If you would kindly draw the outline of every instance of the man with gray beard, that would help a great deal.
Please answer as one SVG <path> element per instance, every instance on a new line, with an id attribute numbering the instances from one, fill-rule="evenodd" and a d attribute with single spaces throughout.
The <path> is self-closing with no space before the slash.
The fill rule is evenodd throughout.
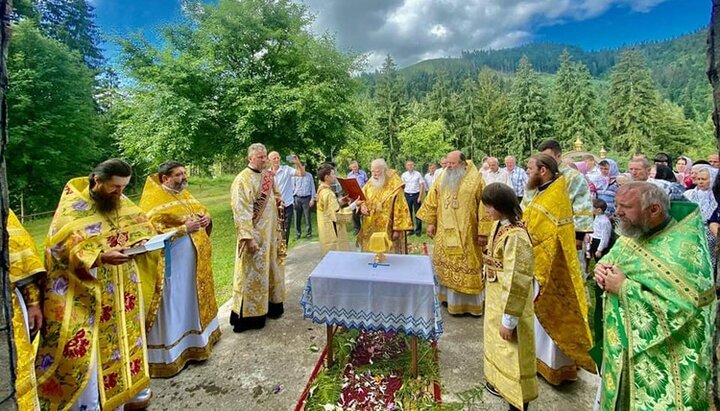
<path id="1" fill-rule="evenodd" d="M 395 171 L 389 169 L 384 159 L 374 159 L 371 164 L 371 179 L 362 187 L 366 200 L 360 207 L 362 218 L 361 228 L 357 239 L 362 251 L 367 251 L 371 235 L 376 232 L 386 232 L 393 243 L 391 252 L 397 254 L 403 254 L 407 253 L 406 232 L 413 229 L 410 213 L 403 191 L 404 184 Z"/>
<path id="2" fill-rule="evenodd" d="M 466 159 L 462 151 L 453 151 L 447 155 L 447 167 L 430 189 L 417 216 L 427 224 L 427 234 L 434 239 L 433 262 L 439 285 L 439 298 L 447 307 L 450 314 L 468 314 L 480 317 L 484 311 L 484 285 L 482 277 L 482 248 L 486 243 L 491 223 L 490 219 L 486 215 L 481 200 L 484 185 L 481 176 L 472 161 Z"/>
<path id="3" fill-rule="evenodd" d="M 711 262 L 702 219 L 696 204 L 688 202 L 670 202 L 666 192 L 650 182 L 631 182 L 617 189 L 616 214 L 620 221 L 619 230 L 622 236 L 607 255 L 597 264 L 594 273 L 599 287 L 605 291 L 602 384 L 597 409 L 607 410 L 626 409 L 710 409 L 712 393 L 712 364 L 714 324 L 716 301 Z"/>

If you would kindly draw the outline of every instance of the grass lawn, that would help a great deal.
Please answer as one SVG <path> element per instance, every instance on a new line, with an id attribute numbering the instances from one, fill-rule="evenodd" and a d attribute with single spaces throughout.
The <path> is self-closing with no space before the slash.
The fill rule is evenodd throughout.
<path id="1" fill-rule="evenodd" d="M 194 196 L 207 207 L 213 218 L 213 231 L 211 237 L 213 248 L 213 265 L 215 284 L 215 293 L 218 303 L 222 304 L 231 297 L 235 255 L 236 237 L 230 202 L 230 189 L 234 176 L 224 176 L 213 179 L 205 178 L 191 178 L 189 188 Z M 34 238 L 39 250 L 43 250 L 43 242 L 52 217 L 48 217 L 25 221 L 24 226 Z M 289 249 L 299 243 L 317 240 L 317 222 L 314 211 L 311 216 L 313 227 L 313 238 L 295 240 L 294 227 L 291 231 Z M 303 220 L 303 234 L 306 224 Z"/>

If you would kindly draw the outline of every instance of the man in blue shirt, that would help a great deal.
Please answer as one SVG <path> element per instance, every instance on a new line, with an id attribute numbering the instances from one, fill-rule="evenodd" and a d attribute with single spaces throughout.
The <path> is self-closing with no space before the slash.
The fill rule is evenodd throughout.
<path id="1" fill-rule="evenodd" d="M 295 223 L 296 239 L 301 238 L 301 220 L 303 216 L 307 225 L 306 233 L 305 237 L 309 239 L 312 235 L 312 226 L 310 218 L 310 210 L 315 204 L 317 198 L 313 176 L 310 172 L 306 172 L 304 176 L 295 176 L 292 178 L 294 183 L 294 201 Z"/>
<path id="2" fill-rule="evenodd" d="M 271 170 L 273 174 L 275 183 L 284 203 L 285 211 L 284 231 L 286 246 L 289 240 L 289 234 L 293 215 L 294 205 L 294 186 L 291 177 L 296 176 L 305 176 L 305 168 L 295 155 L 291 156 L 295 166 L 294 168 L 286 165 L 282 165 L 280 161 L 280 156 L 278 152 L 274 151 L 269 153 L 268 158 L 271 165 Z"/>
<path id="3" fill-rule="evenodd" d="M 362 188 L 368 180 L 368 177 L 365 171 L 359 168 L 359 165 L 357 161 L 352 161 L 350 165 L 351 171 L 348 173 L 347 178 L 355 178 L 360 186 Z M 354 231 L 355 235 L 357 235 L 360 229 L 361 225 L 361 218 L 359 213 L 353 213 Z"/>

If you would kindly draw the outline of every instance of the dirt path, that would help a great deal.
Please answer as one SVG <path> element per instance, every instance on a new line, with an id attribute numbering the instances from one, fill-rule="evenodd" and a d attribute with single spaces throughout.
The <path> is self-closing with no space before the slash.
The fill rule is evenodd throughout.
<path id="1" fill-rule="evenodd" d="M 210 359 L 202 364 L 191 364 L 176 377 L 169 379 L 154 379 L 152 383 L 154 394 L 149 410 L 279 410 L 293 410 L 320 353 L 312 351 L 311 346 L 324 347 L 324 327 L 303 319 L 299 302 L 306 279 L 320 259 L 318 244 L 312 241 L 293 248 L 287 260 L 286 273 L 287 296 L 285 306 L 285 314 L 280 320 L 270 320 L 263 330 L 234 334 L 228 323 L 230 308 L 228 302 L 220 308 L 220 321 L 223 334 Z M 445 312 L 443 319 L 445 332 L 440 339 L 440 358 L 443 399 L 447 401 L 460 401 L 460 397 L 468 398 L 480 392 L 481 399 L 466 404 L 467 410 L 506 410 L 508 405 L 486 393 L 481 387 L 484 382 L 482 368 L 482 320 L 468 317 L 452 317 Z M 594 375 L 583 374 L 579 381 L 555 389 L 541 381 L 539 399 L 532 403 L 531 408 L 537 410 L 567 410 L 582 411 L 591 409 L 599 379 Z"/>

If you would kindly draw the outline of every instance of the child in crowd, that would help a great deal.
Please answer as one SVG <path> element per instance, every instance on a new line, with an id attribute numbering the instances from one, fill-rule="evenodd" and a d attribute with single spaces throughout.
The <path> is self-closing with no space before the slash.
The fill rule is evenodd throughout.
<path id="1" fill-rule="evenodd" d="M 600 199 L 593 199 L 593 213 L 594 217 L 592 238 L 590 246 L 590 256 L 594 258 L 596 262 L 609 251 L 610 242 L 612 234 L 612 224 L 605 212 L 607 208 L 607 205 L 605 201 Z"/>
<path id="2" fill-rule="evenodd" d="M 512 188 L 502 183 L 491 183 L 483 190 L 482 200 L 490 217 L 495 221 L 484 257 L 486 303 L 484 323 L 484 371 L 487 382 L 486 387 L 491 394 L 504 398 L 510 405 L 510 410 L 527 409 L 528 403 L 538 397 L 538 384 L 536 374 L 533 291 L 534 260 L 533 249 L 529 235 L 522 221 L 522 212 L 516 195 Z"/>

